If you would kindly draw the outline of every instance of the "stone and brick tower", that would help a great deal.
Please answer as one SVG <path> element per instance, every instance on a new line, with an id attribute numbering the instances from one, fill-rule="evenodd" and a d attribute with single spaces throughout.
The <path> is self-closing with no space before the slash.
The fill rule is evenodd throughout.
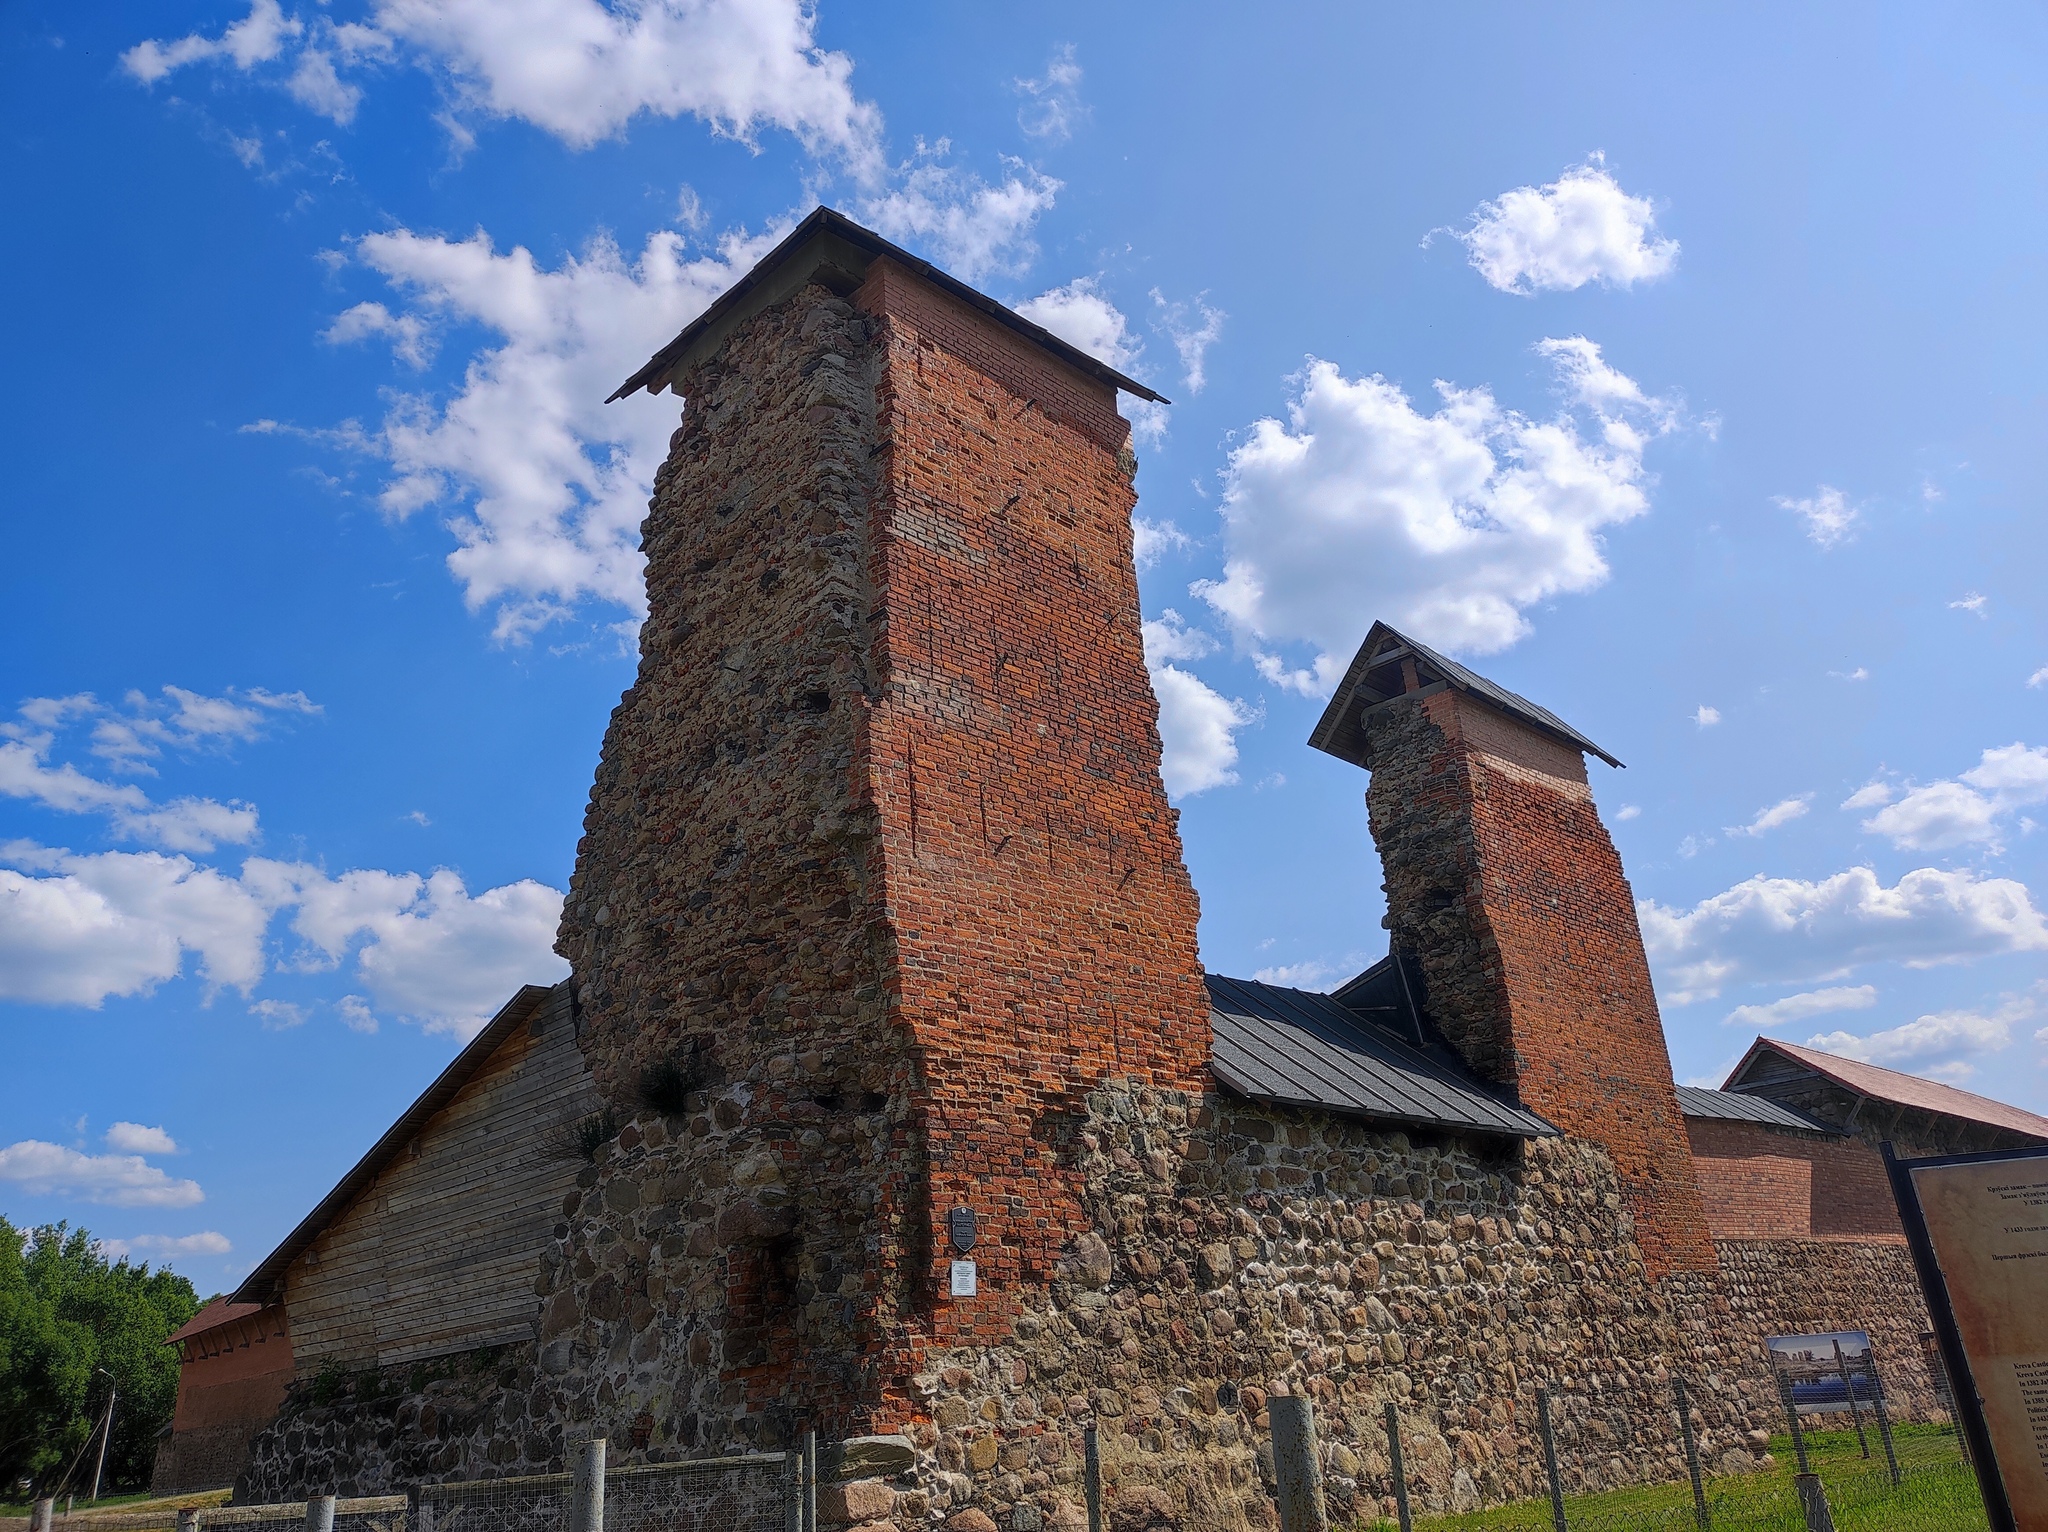
<path id="1" fill-rule="evenodd" d="M 1555 716 L 1380 623 L 1374 624 L 1310 739 L 1314 746 L 1371 771 L 1367 800 L 1371 829 L 1385 869 L 1391 949 L 1422 977 L 1422 1005 L 1430 1020 L 1476 1072 L 1502 1086 L 1567 1133 L 1600 1144 L 1612 1156 L 1649 1274 L 1717 1271 L 1629 883 L 1592 799 L 1584 756 L 1621 764 Z"/>
<path id="2" fill-rule="evenodd" d="M 1134 465 L 1116 391 L 1157 396 L 834 212 L 821 209 L 619 391 L 671 389 L 686 400 L 645 528 L 649 609 L 638 678 L 610 721 L 557 947 L 572 963 L 585 1057 L 626 1128 L 615 1154 L 636 1164 L 543 1282 L 542 1365 L 609 1415 L 640 1411 L 655 1439 L 685 1446 L 774 1441 L 796 1421 L 839 1432 L 889 1427 L 911 1416 L 910 1379 L 940 1350 L 1008 1339 L 1018 1291 L 1042 1282 L 1088 1223 L 1067 1156 L 1088 1092 L 1105 1081 L 1196 1091 L 1208 1054 L 1207 1006 L 1196 949 L 1196 902 L 1160 776 L 1156 707 L 1144 665 L 1130 529 Z M 965 1242 L 970 1211 L 978 1295 L 950 1297 L 947 1264 Z"/>

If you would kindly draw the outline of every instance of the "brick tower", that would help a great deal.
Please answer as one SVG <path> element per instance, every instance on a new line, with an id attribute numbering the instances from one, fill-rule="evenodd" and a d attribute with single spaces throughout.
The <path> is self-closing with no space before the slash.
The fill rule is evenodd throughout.
<path id="1" fill-rule="evenodd" d="M 583 1050 L 623 1129 L 586 1176 L 543 1291 L 542 1369 L 623 1435 L 686 1449 L 778 1440 L 797 1422 L 839 1432 L 891 1428 L 914 1412 L 910 1381 L 936 1352 L 1008 1339 L 1018 1302 L 1088 1227 L 1067 1153 L 1086 1092 L 1106 1080 L 1196 1090 L 1209 1044 L 1193 892 L 1160 776 L 1156 706 L 1144 666 L 1131 540 L 1134 462 L 1116 391 L 1157 396 L 837 214 L 822 208 L 619 390 L 670 388 L 687 401 L 645 525 L 649 605 L 638 678 L 610 720 L 557 947 L 573 964 Z M 949 1260 L 976 1262 L 978 1293 L 950 1295 Z"/>
<path id="2" fill-rule="evenodd" d="M 1650 1274 L 1716 1269 L 1630 887 L 1590 794 L 1584 754 L 1621 764 L 1555 716 L 1376 622 L 1310 739 L 1313 746 L 1369 769 L 1368 817 L 1386 874 L 1390 944 L 1422 977 L 1428 1018 L 1478 1073 L 1515 1091 L 1522 1102 L 1570 1134 L 1601 1144 L 1614 1160 Z"/>

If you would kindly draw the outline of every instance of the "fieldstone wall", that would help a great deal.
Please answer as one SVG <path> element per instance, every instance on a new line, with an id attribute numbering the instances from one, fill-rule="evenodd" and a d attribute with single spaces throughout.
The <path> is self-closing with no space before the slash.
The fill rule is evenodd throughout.
<path id="1" fill-rule="evenodd" d="M 1081 1177 L 1093 1227 L 1071 1241 L 1050 1282 L 1020 1295 L 973 1301 L 1007 1315 L 1004 1341 L 939 1351 L 912 1381 L 919 1408 L 900 1426 L 920 1451 L 919 1471 L 892 1488 L 890 1517 L 906 1531 L 972 1510 L 1015 1532 L 1072 1524 L 1081 1500 L 1081 1428 L 1097 1423 L 1119 1525 L 1266 1526 L 1271 1483 L 1265 1400 L 1278 1390 L 1315 1397 L 1332 1501 L 1370 1514 L 1391 1494 L 1381 1410 L 1396 1402 L 1417 1504 L 1451 1509 L 1541 1492 L 1533 1390 L 1545 1383 L 1560 1394 L 1559 1431 L 1569 1482 L 1587 1488 L 1683 1475 L 1669 1377 L 1685 1374 L 1699 1406 L 1702 1447 L 1717 1470 L 1752 1466 L 1751 1432 L 1770 1423 L 1771 1395 L 1759 1362 L 1719 1333 L 1712 1283 L 1650 1282 L 1609 1160 L 1585 1142 L 1429 1142 L 1348 1122 L 1168 1091 L 1111 1087 L 1088 1095 L 1085 1112 L 1056 1132 L 1058 1149 Z M 423 1480 L 558 1469 L 565 1426 L 607 1433 L 618 1461 L 781 1446 L 775 1417 L 698 1409 L 716 1370 L 688 1359 L 695 1318 L 649 1296 L 685 1290 L 719 1224 L 719 1205 L 682 1203 L 671 1191 L 691 1144 L 715 1138 L 719 1093 L 709 1093 L 701 1135 L 642 1117 L 591 1167 L 541 1279 L 541 1309 L 579 1315 L 523 1361 L 505 1358 L 409 1389 L 395 1373 L 318 1403 L 302 1388 L 264 1444 L 250 1489 L 277 1497 L 327 1481 L 367 1494 Z M 747 1190 L 735 1183 L 715 1195 L 734 1207 Z"/>
<path id="2" fill-rule="evenodd" d="M 1767 1336 L 1867 1330 L 1894 1419 L 1947 1420 L 1929 1367 L 1935 1363 L 1921 1337 L 1932 1330 L 1905 1236 L 1861 1236 L 1716 1240 L 1730 1314 L 1731 1341 L 1761 1354 Z"/>

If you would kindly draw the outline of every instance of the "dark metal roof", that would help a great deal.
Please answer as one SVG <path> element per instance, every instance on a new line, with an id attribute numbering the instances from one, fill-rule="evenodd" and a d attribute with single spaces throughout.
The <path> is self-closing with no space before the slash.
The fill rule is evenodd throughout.
<path id="1" fill-rule="evenodd" d="M 1207 974 L 1212 1030 L 1211 1070 L 1229 1090 L 1252 1099 L 1392 1122 L 1523 1138 L 1557 1136 L 1557 1129 L 1474 1078 L 1458 1059 L 1436 1046 L 1425 1047 L 1328 995 Z"/>
<path id="2" fill-rule="evenodd" d="M 1544 708 L 1492 682 L 1383 623 L 1375 621 L 1311 735 L 1309 744 L 1355 764 L 1369 767 L 1362 723 L 1363 714 L 1404 694 L 1397 668 L 1403 659 L 1414 659 L 1423 692 L 1449 687 L 1477 697 L 1575 749 L 1589 753 L 1618 768 L 1624 764 Z M 1368 676 L 1379 671 L 1381 684 L 1375 686 Z"/>
<path id="3" fill-rule="evenodd" d="M 706 355 L 736 324 L 790 293 L 814 275 L 851 290 L 874 257 L 886 257 L 1043 348 L 1088 377 L 1146 401 L 1164 403 L 1171 401 L 936 267 L 826 206 L 815 209 L 781 242 L 604 401 L 610 403 L 645 387 L 658 394 L 693 352 Z M 792 268 L 784 281 L 773 280 L 786 267 Z M 806 262 L 795 259 L 802 254 L 814 257 Z"/>
<path id="4" fill-rule="evenodd" d="M 281 1295 L 283 1273 L 323 1230 L 341 1216 L 434 1115 L 453 1100 L 518 1026 L 538 1019 L 544 1024 L 566 1017 L 570 1005 L 568 980 L 551 987 L 524 985 L 281 1244 L 259 1263 L 230 1297 L 233 1303 L 266 1303 Z M 541 1013 L 553 1001 L 554 1014 Z"/>
<path id="5" fill-rule="evenodd" d="M 1812 1119 L 1779 1104 L 1754 1095 L 1688 1086 L 1677 1086 L 1677 1095 L 1682 1115 L 1691 1118 L 1752 1122 L 1767 1126 L 1840 1136 L 1841 1130 Z"/>

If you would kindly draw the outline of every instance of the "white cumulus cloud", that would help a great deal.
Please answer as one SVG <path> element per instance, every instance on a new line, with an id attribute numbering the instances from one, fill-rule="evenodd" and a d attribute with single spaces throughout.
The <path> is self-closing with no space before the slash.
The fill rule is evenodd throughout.
<path id="1" fill-rule="evenodd" d="M 832 156 L 865 180 L 880 171 L 881 113 L 853 91 L 851 58 L 816 45 L 816 8 L 802 0 L 566 0 L 373 0 L 369 23 L 332 23 L 318 11 L 287 15 L 276 0 L 254 0 L 249 14 L 215 39 L 196 34 L 170 41 L 146 40 L 122 55 L 129 74 L 151 85 L 178 69 L 208 61 L 230 63 L 245 73 L 276 63 L 271 79 L 312 111 L 345 125 L 354 118 L 363 90 L 341 70 L 372 70 L 401 58 L 430 75 L 449 104 L 441 119 L 460 145 L 474 137 L 465 119 L 523 120 L 579 150 L 620 135 L 640 113 L 666 118 L 695 117 L 714 131 L 753 145 L 763 127 L 787 131 L 814 154 Z"/>
<path id="2" fill-rule="evenodd" d="M 1170 796 L 1177 799 L 1237 782 L 1238 749 L 1236 731 L 1255 721 L 1256 714 L 1239 700 L 1227 698 L 1174 661 L 1197 659 L 1213 650 L 1214 640 L 1187 625 L 1178 613 L 1168 608 L 1159 619 L 1143 623 L 1147 662 L 1160 711 L 1159 724 L 1162 740 L 1162 778 Z"/>
<path id="3" fill-rule="evenodd" d="M 1038 253 L 1030 236 L 1041 214 L 1051 209 L 1063 183 L 1014 158 L 1005 158 L 1003 180 L 992 185 L 964 168 L 944 163 L 951 146 L 943 139 L 928 147 L 921 142 L 913 159 L 897 169 L 895 186 L 861 201 L 861 219 L 894 242 L 920 250 L 961 280 L 973 283 L 994 275 L 1015 275 L 1027 269 Z"/>
<path id="4" fill-rule="evenodd" d="M 0 901 L 0 998 L 98 1008 L 107 997 L 143 994 L 181 973 L 187 953 L 198 957 L 199 971 L 209 986 L 250 990 L 264 971 L 263 938 L 273 907 L 237 880 L 182 856 L 119 852 L 83 855 L 16 844 L 1 848 Z"/>
<path id="5" fill-rule="evenodd" d="M 1150 294 L 1156 308 L 1155 325 L 1169 337 L 1181 361 L 1186 391 L 1191 395 L 1200 393 L 1206 385 L 1205 359 L 1209 348 L 1220 340 L 1227 315 L 1198 296 L 1192 303 L 1169 302 L 1159 289 L 1153 288 Z"/>
<path id="6" fill-rule="evenodd" d="M 529 878 L 470 896 L 458 874 L 443 869 L 426 877 L 359 869 L 331 878 L 308 865 L 252 862 L 248 875 L 273 889 L 276 902 L 296 905 L 291 928 L 312 948 L 311 966 L 335 966 L 353 949 L 357 974 L 379 1007 L 436 1031 L 471 1037 L 523 982 L 553 983 L 567 973 L 567 964 L 551 951 L 563 901 L 561 893 Z M 361 997 L 348 996 L 339 1004 L 343 1022 L 354 1030 L 375 1031 L 375 1015 Z"/>
<path id="7" fill-rule="evenodd" d="M 1810 793 L 1786 798 L 1763 809 L 1746 825 L 1726 827 L 1725 833 L 1738 836 L 1758 837 L 1807 814 L 1813 795 Z"/>
<path id="8" fill-rule="evenodd" d="M 174 1154 L 179 1152 L 178 1145 L 167 1131 L 159 1126 L 151 1126 L 118 1120 L 104 1133 L 104 1141 L 110 1149 L 124 1153 L 137 1154 Z"/>
<path id="9" fill-rule="evenodd" d="M 1696 725 L 1703 729 L 1717 725 L 1723 720 L 1719 710 L 1711 705 L 1701 704 L 1691 716 Z"/>
<path id="10" fill-rule="evenodd" d="M 1878 993 L 1874 986 L 1867 985 L 1831 987 L 1794 994 L 1766 1004 L 1750 1004 L 1737 1007 L 1724 1018 L 1724 1024 L 1765 1031 L 1836 1011 L 1866 1009 L 1876 1005 Z"/>
<path id="11" fill-rule="evenodd" d="M 1127 373 L 1136 364 L 1143 344 L 1131 331 L 1127 318 L 1103 292 L 1097 279 L 1084 276 L 1017 305 L 1016 312 L 1111 367 Z"/>
<path id="12" fill-rule="evenodd" d="M 354 254 L 410 301 L 405 313 L 353 322 L 362 333 L 393 333 L 410 346 L 441 321 L 472 321 L 495 333 L 499 343 L 471 357 L 454 398 L 402 394 L 378 430 L 356 440 L 389 462 L 393 475 L 380 496 L 386 513 L 402 517 L 428 506 L 447 506 L 457 545 L 447 562 L 473 611 L 495 606 L 498 637 L 520 639 L 590 598 L 622 608 L 636 621 L 645 609 L 638 527 L 676 420 L 676 401 L 640 393 L 608 407 L 602 402 L 629 371 L 694 317 L 774 244 L 780 228 L 756 237 L 730 235 L 711 256 L 690 258 L 678 233 L 657 231 L 633 261 L 605 238 L 548 271 L 522 246 L 501 253 L 483 232 L 461 242 L 402 229 L 363 237 Z"/>
<path id="13" fill-rule="evenodd" d="M 30 1196 L 63 1195 L 112 1206 L 186 1207 L 205 1200 L 198 1182 L 173 1177 L 134 1154 L 92 1154 L 30 1138 L 0 1148 L 0 1182 Z"/>
<path id="14" fill-rule="evenodd" d="M 203 1231 L 187 1235 L 177 1236 L 147 1234 L 99 1241 L 100 1248 L 105 1258 L 115 1261 L 133 1256 L 169 1261 L 184 1256 L 217 1256 L 231 1253 L 233 1247 L 228 1238 L 217 1231 Z"/>
<path id="15" fill-rule="evenodd" d="M 1540 421 L 1501 407 L 1486 388 L 1461 389 L 1439 381 L 1440 409 L 1426 416 L 1384 377 L 1348 378 L 1333 364 L 1313 359 L 1301 375 L 1287 418 L 1256 421 L 1228 461 L 1222 510 L 1227 546 L 1224 579 L 1200 583 L 1196 591 L 1227 619 L 1269 680 L 1313 696 L 1328 692 L 1376 616 L 1454 652 L 1485 653 L 1505 648 L 1530 631 L 1525 609 L 1545 599 L 1595 588 L 1608 577 L 1601 533 L 1648 511 L 1642 455 L 1647 438 L 1670 428 L 1675 412 L 1606 364 L 1593 344 L 1577 336 L 1538 345 L 1556 369 L 1566 406 L 1555 418 Z M 1277 650 L 1294 641 L 1314 651 L 1306 667 L 1291 666 Z"/>
<path id="16" fill-rule="evenodd" d="M 2011 1025 L 2035 1015 L 2038 1006 L 2031 997 L 2017 997 L 1990 1014 L 1961 1008 L 1926 1014 L 1900 1026 L 1862 1036 L 1841 1030 L 1810 1036 L 1807 1046 L 1876 1065 L 1958 1082 L 1975 1073 L 1974 1058 L 2003 1050 L 2012 1042 Z"/>
<path id="17" fill-rule="evenodd" d="M 1732 984 L 1820 981 L 1845 976 L 1858 967 L 1887 960 L 1922 968 L 2013 952 L 2048 951 L 2048 923 L 2033 905 L 2027 887 L 2012 879 L 1983 877 L 1969 870 L 1917 869 L 1885 887 L 1872 869 L 1860 866 L 1817 880 L 1756 876 L 1685 910 L 1639 900 L 1637 913 L 1662 998 L 1678 1006 L 1713 997 Z"/>
<path id="18" fill-rule="evenodd" d="M 1775 502 L 1780 508 L 1793 512 L 1803 521 L 1808 537 L 1823 549 L 1833 548 L 1848 539 L 1860 517 L 1860 509 L 1849 502 L 1839 489 L 1822 484 L 1811 497 L 1798 498 L 1777 497 Z"/>
<path id="19" fill-rule="evenodd" d="M 1680 251 L 1676 240 L 1655 237 L 1655 209 L 1649 200 L 1625 193 L 1597 154 L 1545 186 L 1520 186 L 1477 208 L 1468 228 L 1453 233 L 1467 247 L 1472 265 L 1496 289 L 1523 294 L 1575 289 L 1589 282 L 1624 288 L 1669 274 Z"/>
<path id="20" fill-rule="evenodd" d="M 2017 808 L 2048 801 L 2048 749 L 2016 743 L 1983 751 L 1979 764 L 1956 779 L 1945 779 L 1906 789 L 1891 803 L 1892 789 L 1880 782 L 1864 787 L 1843 803 L 1846 810 L 1885 805 L 1861 823 L 1864 830 L 1883 835 L 1901 849 L 1930 850 L 1980 844 L 1993 851 L 2002 850 L 2005 821 Z"/>

